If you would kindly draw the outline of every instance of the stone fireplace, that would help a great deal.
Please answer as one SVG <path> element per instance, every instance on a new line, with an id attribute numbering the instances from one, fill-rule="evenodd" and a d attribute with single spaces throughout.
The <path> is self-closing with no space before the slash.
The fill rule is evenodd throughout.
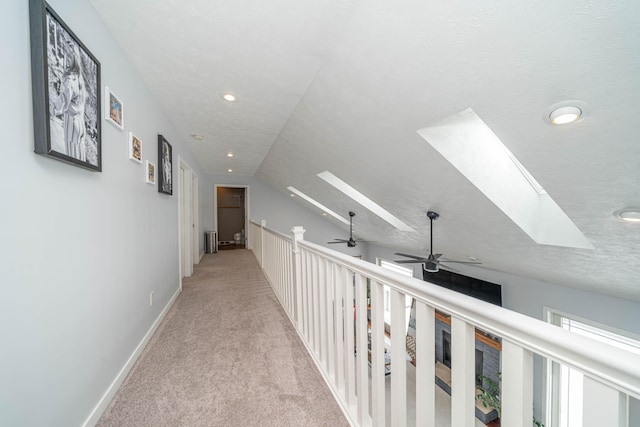
<path id="1" fill-rule="evenodd" d="M 482 387 L 482 382 L 477 378 L 480 374 L 492 379 L 497 384 L 499 384 L 500 360 L 500 351 L 501 345 L 499 339 L 488 336 L 477 330 L 475 344 L 475 368 L 476 384 Z M 437 361 L 450 368 L 451 366 L 451 331 L 450 324 L 446 322 L 449 319 L 439 313 L 436 317 L 435 337 L 436 351 L 435 357 Z M 482 335 L 487 338 L 479 340 L 477 335 Z"/>

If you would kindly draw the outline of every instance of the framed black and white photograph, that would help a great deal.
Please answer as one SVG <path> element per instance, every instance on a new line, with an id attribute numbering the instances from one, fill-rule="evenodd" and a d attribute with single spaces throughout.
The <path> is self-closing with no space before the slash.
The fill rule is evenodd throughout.
<path id="1" fill-rule="evenodd" d="M 147 160 L 146 163 L 146 183 L 151 184 L 155 184 L 156 180 L 156 169 L 155 164 L 152 163 Z"/>
<path id="2" fill-rule="evenodd" d="M 124 107 L 122 102 L 118 96 L 114 94 L 108 86 L 105 86 L 105 119 L 121 130 L 124 130 Z"/>
<path id="3" fill-rule="evenodd" d="M 83 43 L 44 0 L 29 0 L 30 12 L 32 81 L 34 120 L 34 151 L 39 154 L 67 162 L 94 171 L 102 171 L 101 123 L 100 64 Z"/>
<path id="4" fill-rule="evenodd" d="M 129 158 L 134 161 L 138 163 L 142 163 L 142 141 L 138 138 L 131 132 L 129 132 L 129 142 L 128 144 Z"/>
<path id="5" fill-rule="evenodd" d="M 158 135 L 158 164 L 160 168 L 158 182 L 158 192 L 172 195 L 172 146 L 162 135 Z"/>

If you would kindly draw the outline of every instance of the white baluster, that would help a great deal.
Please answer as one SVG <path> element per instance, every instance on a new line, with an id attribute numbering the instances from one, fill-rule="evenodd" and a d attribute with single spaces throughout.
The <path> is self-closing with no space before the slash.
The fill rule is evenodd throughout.
<path id="1" fill-rule="evenodd" d="M 326 317 L 327 315 L 327 343 L 328 363 L 327 368 L 328 372 L 328 376 L 333 381 L 335 381 L 335 351 L 336 345 L 335 332 L 335 312 L 336 308 L 335 291 L 335 283 L 333 262 L 327 261 L 326 266 L 326 274 L 327 308 Z"/>
<path id="2" fill-rule="evenodd" d="M 465 322 L 465 321 L 452 316 L 451 319 L 451 361 L 452 365 L 451 374 L 452 381 L 451 400 L 451 414 L 452 426 L 473 426 L 475 421 L 475 330 L 474 326 Z"/>
<path id="3" fill-rule="evenodd" d="M 354 312 L 353 273 L 344 267 L 345 297 L 344 310 L 344 316 L 346 329 L 345 344 L 346 372 L 347 403 L 349 407 L 353 407 L 356 403 L 355 398 L 355 359 L 354 355 L 355 347 Z"/>
<path id="4" fill-rule="evenodd" d="M 344 279 L 343 268 L 337 265 L 333 265 L 335 297 L 335 315 L 336 351 L 336 371 L 335 380 L 337 389 L 343 392 L 343 396 L 346 396 L 345 391 L 345 351 L 345 333 L 344 290 L 345 284 Z"/>
<path id="5" fill-rule="evenodd" d="M 356 331 L 357 350 L 356 367 L 357 394 L 358 414 L 358 421 L 360 425 L 367 425 L 369 416 L 368 409 L 368 337 L 366 287 L 366 279 L 359 273 L 356 277 Z"/>
<path id="6" fill-rule="evenodd" d="M 612 427 L 626 427 L 628 425 L 628 400 L 626 395 L 585 375 L 583 379 L 583 427 L 599 427 L 603 426 Z"/>
<path id="7" fill-rule="evenodd" d="M 407 421 L 406 410 L 406 330 L 405 322 L 406 318 L 405 295 L 398 291 L 392 288 L 390 297 L 391 303 L 391 424 L 398 427 L 405 426 Z"/>
<path id="8" fill-rule="evenodd" d="M 372 281 L 371 286 L 371 340 L 372 366 L 371 370 L 372 382 L 372 417 L 374 426 L 384 426 L 386 422 L 385 405 L 385 353 L 384 330 L 384 289 L 382 284 Z"/>
<path id="9" fill-rule="evenodd" d="M 529 351 L 507 340 L 503 340 L 501 356 L 502 360 L 501 401 L 502 412 L 501 417 L 501 422 L 506 426 L 513 426 L 518 427 L 531 426 L 533 415 L 533 354 Z"/>
<path id="10" fill-rule="evenodd" d="M 327 321 L 326 316 L 327 308 L 326 289 L 327 285 L 326 280 L 326 260 L 320 257 L 318 265 L 318 306 L 317 306 L 319 314 L 319 351 L 317 352 L 320 360 L 320 364 L 325 370 L 327 366 Z"/>
<path id="11" fill-rule="evenodd" d="M 428 306 L 420 301 L 416 301 L 415 313 L 416 319 L 416 426 L 435 427 L 435 391 L 434 387 L 435 367 L 435 355 L 433 350 L 435 345 L 435 311 L 433 307 Z"/>

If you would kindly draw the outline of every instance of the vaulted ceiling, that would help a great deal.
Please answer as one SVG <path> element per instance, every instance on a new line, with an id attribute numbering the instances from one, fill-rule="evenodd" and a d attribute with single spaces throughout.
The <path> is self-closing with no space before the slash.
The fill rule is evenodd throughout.
<path id="1" fill-rule="evenodd" d="M 454 259 L 478 258 L 481 267 L 640 301 L 640 223 L 626 223 L 614 217 L 614 210 L 640 206 L 640 2 L 628 0 L 608 1 L 433 1 L 259 0 L 90 0 L 116 39 L 192 149 L 206 173 L 256 176 L 285 193 L 290 185 L 347 218 L 349 209 L 358 212 L 356 234 L 391 248 L 427 255 L 429 242 L 428 209 L 440 212 L 434 234 L 435 251 Z M 490 192 L 499 192 L 513 180 L 500 174 L 502 164 L 485 155 L 464 159 L 494 184 L 489 192 L 453 163 L 420 130 L 432 128 L 465 110 L 473 112 L 523 165 L 588 242 L 592 248 L 560 246 L 536 242 L 508 213 L 514 209 L 548 234 L 562 233 L 548 217 L 522 205 L 503 207 Z M 317 176 L 326 169 L 410 226 L 414 231 L 400 231 Z M 551 105 L 575 100 L 584 112 L 580 121 L 560 126 L 548 123 Z M 454 140 L 462 146 L 482 143 L 476 133 L 452 130 Z M 235 94 L 237 102 L 223 101 L 224 93 Z M 322 210 L 299 200 L 320 215 Z"/>

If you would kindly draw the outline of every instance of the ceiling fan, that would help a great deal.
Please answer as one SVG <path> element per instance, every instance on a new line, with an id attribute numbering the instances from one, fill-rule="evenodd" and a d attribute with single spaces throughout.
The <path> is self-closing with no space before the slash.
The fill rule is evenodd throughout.
<path id="1" fill-rule="evenodd" d="M 348 247 L 355 247 L 357 242 L 368 242 L 368 241 L 360 239 L 354 239 L 353 236 L 352 228 L 353 224 L 353 217 L 355 216 L 355 212 L 349 211 L 350 221 L 350 228 L 349 239 L 341 239 L 337 238 L 332 241 L 326 243 L 332 244 L 341 243 L 346 243 Z"/>
<path id="2" fill-rule="evenodd" d="M 406 260 L 397 260 L 396 263 L 423 263 L 423 270 L 430 273 L 435 273 L 439 271 L 440 264 L 442 264 L 452 271 L 453 269 L 445 265 L 449 263 L 470 264 L 481 264 L 480 262 L 472 261 L 457 261 L 441 259 L 442 254 L 433 254 L 433 221 L 439 218 L 439 214 L 433 211 L 428 211 L 427 214 L 430 220 L 430 252 L 427 258 L 419 256 L 403 253 L 395 253 L 395 254 L 413 259 Z"/>

